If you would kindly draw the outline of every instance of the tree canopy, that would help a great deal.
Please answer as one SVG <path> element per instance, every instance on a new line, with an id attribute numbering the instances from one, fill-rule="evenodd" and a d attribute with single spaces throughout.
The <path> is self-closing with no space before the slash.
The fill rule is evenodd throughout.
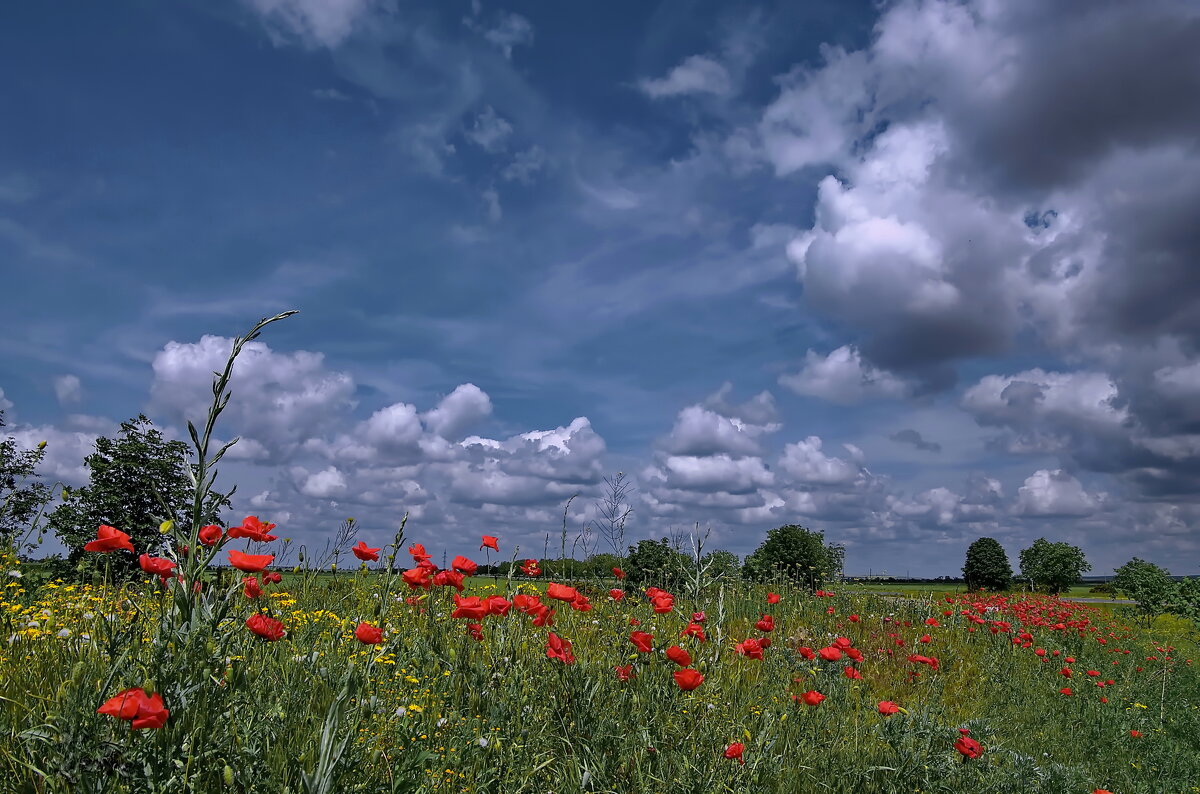
<path id="1" fill-rule="evenodd" d="M 1013 572 L 1005 551 L 998 541 L 989 537 L 982 537 L 973 542 L 967 551 L 963 569 L 963 574 L 968 590 L 973 591 L 984 589 L 995 591 L 1006 590 L 1011 584 Z"/>
<path id="2" fill-rule="evenodd" d="M 1038 588 L 1054 594 L 1061 593 L 1081 580 L 1083 572 L 1091 570 L 1091 565 L 1087 561 L 1082 549 L 1064 542 L 1051 543 L 1044 538 L 1039 538 L 1029 547 L 1021 551 L 1019 556 L 1022 575 Z"/>
<path id="3" fill-rule="evenodd" d="M 146 416 L 141 415 L 122 424 L 119 438 L 97 437 L 94 452 L 83 461 L 89 472 L 89 485 L 64 492 L 63 502 L 50 514 L 49 525 L 71 551 L 69 559 L 73 564 L 82 558 L 82 545 L 95 538 L 98 525 L 107 524 L 129 534 L 137 552 L 153 553 L 164 543 L 158 528 L 161 521 L 172 520 L 181 525 L 190 525 L 194 488 L 188 474 L 188 446 L 181 441 L 167 441 Z M 230 506 L 228 495 L 213 492 L 204 506 L 202 520 L 204 524 L 221 524 L 219 510 Z M 125 553 L 114 553 L 111 562 L 129 568 L 136 567 L 136 559 Z"/>
<path id="4" fill-rule="evenodd" d="M 813 531 L 798 525 L 786 525 L 769 530 L 767 538 L 743 563 L 743 576 L 750 580 L 766 581 L 777 575 L 789 578 L 811 590 L 815 590 L 836 573 L 840 565 L 839 547 L 826 546 L 823 533 Z"/>
<path id="5" fill-rule="evenodd" d="M 1113 589 L 1127 596 L 1136 602 L 1139 610 L 1147 617 L 1154 617 L 1166 610 L 1173 598 L 1175 588 L 1168 571 L 1142 559 L 1135 557 L 1124 565 L 1114 571 L 1116 575 L 1111 583 Z"/>
<path id="6" fill-rule="evenodd" d="M 50 487 L 39 480 L 39 475 L 36 470 L 45 455 L 44 443 L 31 450 L 19 449 L 15 438 L 11 436 L 0 442 L 0 542 L 18 540 L 50 498 Z M 4 412 L 0 409 L 0 428 L 5 427 Z"/>

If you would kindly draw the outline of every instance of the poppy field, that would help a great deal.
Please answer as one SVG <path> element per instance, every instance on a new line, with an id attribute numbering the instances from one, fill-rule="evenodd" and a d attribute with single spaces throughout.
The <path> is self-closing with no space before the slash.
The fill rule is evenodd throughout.
<path id="1" fill-rule="evenodd" d="M 837 585 L 811 592 L 783 579 L 763 584 L 695 576 L 683 587 L 628 579 L 618 566 L 609 577 L 567 581 L 546 576 L 536 558 L 510 567 L 509 577 L 480 576 L 478 560 L 459 555 L 442 570 L 423 545 L 405 540 L 406 521 L 386 547 L 341 536 L 359 569 L 340 572 L 289 560 L 282 527 L 250 515 L 234 526 L 164 522 L 155 548 L 136 548 L 125 528 L 100 525 L 84 549 L 104 572 L 106 560 L 136 558 L 140 577 L 38 582 L 10 549 L 0 554 L 0 631 L 0 792 L 541 792 L 1119 792 L 1200 792 L 1200 691 L 1191 626 L 1131 625 L 1104 607 L 1029 595 L 970 594 L 900 598 L 842 591 Z M 202 432 L 193 427 L 197 520 L 223 450 L 208 456 L 211 431 L 228 398 L 227 379 L 241 346 L 280 314 L 236 341 Z M 501 535 L 481 535 L 479 549 L 521 559 Z"/>

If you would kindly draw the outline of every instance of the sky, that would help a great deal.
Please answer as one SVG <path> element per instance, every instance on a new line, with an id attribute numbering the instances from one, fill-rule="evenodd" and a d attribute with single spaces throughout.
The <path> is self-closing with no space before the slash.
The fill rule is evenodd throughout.
<path id="1" fill-rule="evenodd" d="M 571 537 L 596 518 L 606 479 L 621 471 L 633 486 L 625 541 L 707 531 L 709 548 L 749 554 L 772 527 L 798 522 L 845 546 L 847 574 L 958 575 L 967 545 L 989 535 L 1015 555 L 1038 537 L 1080 545 L 1100 575 L 1138 555 L 1180 574 L 1200 573 L 1200 6 L 1188 1 L 1000 0 L 553 3 L 479 0 L 246 0 L 77 2 L 6 4 L 0 19 L 0 247 L 0 400 L 9 433 L 27 448 L 46 439 L 45 478 L 82 486 L 93 441 L 143 412 L 171 439 L 205 416 L 211 378 L 237 337 L 262 316 L 299 309 L 245 348 L 216 437 L 240 439 L 220 466 L 219 488 L 237 485 L 231 522 L 254 513 L 313 549 L 350 515 L 370 545 L 387 543 L 408 511 L 407 537 L 435 550 L 476 555 L 480 534 L 499 535 L 503 557 L 555 555 L 565 513 Z"/>

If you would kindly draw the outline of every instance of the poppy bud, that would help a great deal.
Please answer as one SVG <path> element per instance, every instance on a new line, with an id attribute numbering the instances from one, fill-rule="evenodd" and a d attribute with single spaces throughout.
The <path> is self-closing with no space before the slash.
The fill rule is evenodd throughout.
<path id="1" fill-rule="evenodd" d="M 44 450 L 47 444 L 48 443 L 44 440 L 37 445 L 37 448 L 40 452 L 40 450 Z"/>
<path id="2" fill-rule="evenodd" d="M 234 782 L 234 775 L 233 770 L 227 763 L 223 769 L 223 781 L 226 786 L 233 786 Z"/>
<path id="3" fill-rule="evenodd" d="M 159 527 L 160 534 L 166 534 L 170 533 L 174 526 L 174 520 L 168 520 L 161 523 Z"/>

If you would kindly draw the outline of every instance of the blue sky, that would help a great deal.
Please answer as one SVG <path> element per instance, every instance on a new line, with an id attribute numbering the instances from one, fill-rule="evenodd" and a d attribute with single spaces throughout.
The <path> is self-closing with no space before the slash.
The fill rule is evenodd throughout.
<path id="1" fill-rule="evenodd" d="M 485 531 L 535 556 L 572 493 L 571 527 L 593 520 L 604 475 L 624 470 L 636 486 L 628 540 L 711 526 L 711 545 L 747 554 L 773 525 L 802 523 L 847 546 L 847 570 L 955 574 L 970 541 L 989 534 L 1014 553 L 1040 535 L 1081 544 L 1100 573 L 1138 554 L 1184 574 L 1199 571 L 1200 315 L 1194 218 L 1200 210 L 1198 11 L 1167 0 L 1131 7 L 1018 2 L 764 3 L 404 3 L 379 0 L 244 0 L 224 3 L 20 5 L 2 12 L 0 102 L 8 118 L 0 131 L 0 399 L 10 433 L 26 444 L 49 440 L 46 476 L 81 485 L 90 442 L 143 410 L 172 437 L 202 410 L 208 373 L 222 361 L 232 338 L 261 316 L 296 307 L 301 314 L 270 329 L 238 368 L 224 437 L 242 436 L 222 481 L 239 485 L 234 512 L 264 516 L 311 545 L 352 514 L 369 541 L 385 541 L 407 509 L 411 536 L 454 554 L 470 550 Z"/>

